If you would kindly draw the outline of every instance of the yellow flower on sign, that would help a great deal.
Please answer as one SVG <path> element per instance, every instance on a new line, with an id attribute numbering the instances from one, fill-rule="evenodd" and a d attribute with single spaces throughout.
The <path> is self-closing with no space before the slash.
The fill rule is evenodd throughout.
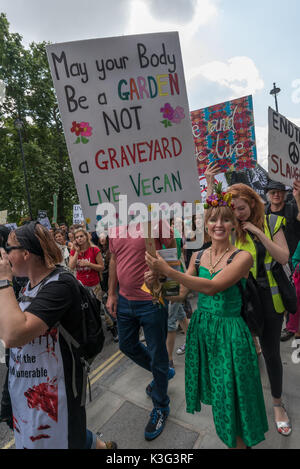
<path id="1" fill-rule="evenodd" d="M 89 219 L 91 218 L 86 218 L 86 223 L 89 224 L 91 220 Z"/>

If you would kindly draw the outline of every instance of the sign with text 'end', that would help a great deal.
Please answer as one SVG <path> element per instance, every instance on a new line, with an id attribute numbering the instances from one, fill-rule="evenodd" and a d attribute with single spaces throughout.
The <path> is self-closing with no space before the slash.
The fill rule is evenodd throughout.
<path id="1" fill-rule="evenodd" d="M 91 230 L 97 225 L 96 209 L 98 204 L 111 203 L 118 209 L 120 195 L 127 195 L 127 204 L 141 202 L 151 209 L 150 203 L 194 202 L 200 196 L 197 169 L 181 53 L 178 32 L 116 37 L 47 45 L 47 53 L 64 128 L 65 136 L 83 214 Z"/>
<path id="2" fill-rule="evenodd" d="M 292 186 L 295 179 L 300 180 L 300 128 L 283 116 L 275 111 L 271 108 L 269 108 L 269 145 L 268 168 L 269 177 L 273 180 L 281 182 L 288 186 Z"/>

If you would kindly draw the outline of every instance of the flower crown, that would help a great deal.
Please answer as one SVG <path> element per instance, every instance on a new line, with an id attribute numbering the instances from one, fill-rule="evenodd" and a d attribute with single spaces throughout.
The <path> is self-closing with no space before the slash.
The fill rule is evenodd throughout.
<path id="1" fill-rule="evenodd" d="M 234 206 L 232 202 L 232 194 L 228 192 L 227 193 L 222 191 L 222 184 L 221 182 L 214 186 L 214 193 L 206 199 L 206 203 L 204 204 L 204 208 L 206 209 L 218 207 L 227 206 L 231 208 L 232 209 L 234 209 Z"/>

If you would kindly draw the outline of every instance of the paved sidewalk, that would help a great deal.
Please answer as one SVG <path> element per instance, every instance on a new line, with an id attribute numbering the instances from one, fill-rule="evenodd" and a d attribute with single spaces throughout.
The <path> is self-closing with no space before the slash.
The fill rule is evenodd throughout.
<path id="1" fill-rule="evenodd" d="M 210 406 L 203 406 L 202 412 L 194 415 L 186 414 L 185 407 L 184 382 L 184 365 L 185 355 L 178 356 L 174 352 L 174 363 L 177 375 L 169 382 L 170 414 L 164 431 L 158 438 L 151 442 L 144 441 L 144 429 L 152 409 L 152 402 L 145 392 L 145 387 L 151 380 L 150 374 L 136 365 L 130 360 L 124 357 L 97 381 L 93 384 L 93 401 L 87 405 L 88 426 L 91 430 L 103 433 L 103 439 L 108 440 L 112 439 L 116 441 L 120 449 L 221 449 L 225 448 L 224 444 L 220 441 L 215 432 Z M 284 400 L 293 425 L 293 432 L 288 438 L 278 434 L 275 427 L 270 391 L 263 356 L 259 358 L 263 386 L 269 424 L 269 429 L 265 441 L 256 446 L 256 449 L 300 449 L 300 395 L 299 391 L 300 375 L 300 364 L 292 363 L 292 341 L 282 343 L 282 355 L 284 370 Z M 183 344 L 185 337 L 178 332 L 176 339 L 176 347 Z"/>

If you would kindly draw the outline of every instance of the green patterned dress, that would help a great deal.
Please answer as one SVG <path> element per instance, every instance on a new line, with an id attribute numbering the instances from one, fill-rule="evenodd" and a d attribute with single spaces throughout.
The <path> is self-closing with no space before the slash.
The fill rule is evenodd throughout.
<path id="1" fill-rule="evenodd" d="M 212 297 L 199 292 L 198 308 L 194 313 L 190 321 L 186 340 L 185 381 L 187 412 L 192 413 L 201 411 L 201 403 L 211 405 L 217 435 L 230 448 L 236 447 L 236 436 L 240 436 L 247 446 L 254 446 L 265 439 L 264 435 L 268 430 L 268 426 L 256 352 L 251 334 L 240 314 L 241 308 L 241 297 L 238 287 L 235 285 Z M 214 278 L 205 267 L 200 266 L 199 277 L 210 279 Z"/>

